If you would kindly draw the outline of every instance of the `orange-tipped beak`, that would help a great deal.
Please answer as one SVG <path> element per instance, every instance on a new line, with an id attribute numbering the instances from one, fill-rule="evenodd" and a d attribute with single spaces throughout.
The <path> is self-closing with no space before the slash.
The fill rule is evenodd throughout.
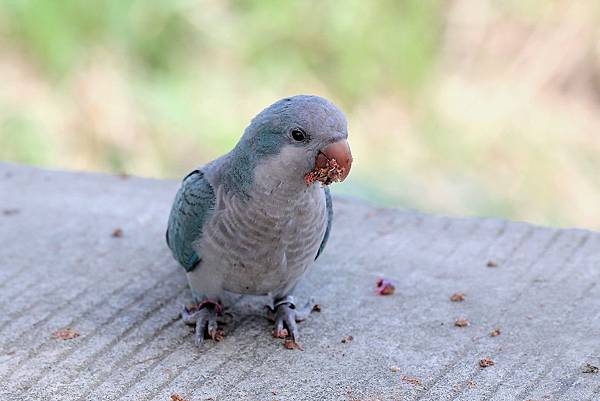
<path id="1" fill-rule="evenodd" d="M 339 181 L 343 181 L 347 177 L 350 171 L 353 159 L 351 151 L 347 140 L 344 139 L 331 144 L 322 149 L 319 153 L 316 160 L 315 168 L 319 169 L 327 167 L 329 159 L 335 159 L 342 171 Z"/>

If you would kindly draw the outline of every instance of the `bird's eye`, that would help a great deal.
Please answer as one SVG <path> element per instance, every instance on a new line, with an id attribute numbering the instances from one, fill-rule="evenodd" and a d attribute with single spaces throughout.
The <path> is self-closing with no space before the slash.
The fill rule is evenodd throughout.
<path id="1" fill-rule="evenodd" d="M 304 141 L 306 137 L 306 135 L 301 129 L 297 128 L 296 128 L 291 131 L 292 138 L 296 141 Z"/>

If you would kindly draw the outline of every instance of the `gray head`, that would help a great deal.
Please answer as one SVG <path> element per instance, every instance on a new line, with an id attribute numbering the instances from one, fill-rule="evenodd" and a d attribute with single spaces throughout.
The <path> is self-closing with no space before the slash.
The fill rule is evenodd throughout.
<path id="1" fill-rule="evenodd" d="M 267 171 L 273 172 L 273 176 L 299 182 L 303 181 L 305 175 L 315 168 L 325 167 L 327 160 L 333 158 L 343 167 L 345 172 L 342 179 L 346 178 L 351 167 L 352 157 L 348 143 L 347 121 L 343 113 L 337 107 L 327 100 L 318 96 L 298 95 L 280 100 L 260 112 L 246 129 L 234 152 L 247 161 L 252 167 L 261 166 Z"/>

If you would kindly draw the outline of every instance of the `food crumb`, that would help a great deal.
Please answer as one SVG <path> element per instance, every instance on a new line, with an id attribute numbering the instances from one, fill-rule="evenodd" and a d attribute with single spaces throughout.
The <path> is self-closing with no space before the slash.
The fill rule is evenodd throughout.
<path id="1" fill-rule="evenodd" d="M 395 286 L 394 285 L 390 280 L 383 278 L 379 278 L 376 283 L 377 288 L 376 290 L 379 295 L 390 295 L 394 294 L 395 290 Z"/>
<path id="2" fill-rule="evenodd" d="M 422 383 L 421 379 L 411 376 L 403 376 L 405 375 L 401 376 L 401 380 L 407 383 L 415 385 L 421 385 Z"/>
<path id="3" fill-rule="evenodd" d="M 467 382 L 467 386 L 471 389 L 476 388 L 476 384 L 473 380 L 470 380 Z"/>
<path id="4" fill-rule="evenodd" d="M 345 170 L 344 168 L 339 166 L 335 158 L 332 158 L 327 161 L 327 165 L 322 168 L 316 168 L 305 175 L 304 180 L 306 185 L 310 185 L 317 181 L 318 181 L 325 185 L 328 185 L 334 182 L 339 182 L 344 174 Z"/>
<path id="5" fill-rule="evenodd" d="M 292 339 L 286 339 L 284 342 L 284 347 L 287 349 L 294 350 L 292 349 L 297 349 L 301 351 L 304 351 L 303 347 Z"/>
<path id="6" fill-rule="evenodd" d="M 212 339 L 215 341 L 219 342 L 224 340 L 225 334 L 223 329 L 218 327 Z"/>
<path id="7" fill-rule="evenodd" d="M 119 238 L 123 236 L 123 230 L 121 228 L 117 228 L 111 233 L 112 237 Z"/>
<path id="8" fill-rule="evenodd" d="M 185 399 L 178 394 L 174 393 L 176 394 L 172 394 L 170 398 L 171 398 L 171 401 L 189 401 Z"/>
<path id="9" fill-rule="evenodd" d="M 593 365 L 589 363 L 586 363 L 583 368 L 582 371 L 584 373 L 590 373 L 594 374 L 598 373 L 600 369 L 596 366 Z"/>
<path id="10" fill-rule="evenodd" d="M 489 367 L 495 365 L 495 363 L 492 359 L 488 358 L 484 358 L 479 361 L 479 365 L 482 369 L 483 368 Z"/>
<path id="11" fill-rule="evenodd" d="M 455 293 L 449 297 L 452 302 L 461 302 L 465 300 L 465 294 L 463 293 Z"/>
<path id="12" fill-rule="evenodd" d="M 400 371 L 400 368 L 396 366 L 393 366 L 389 369 L 393 372 L 396 373 Z"/>
<path id="13" fill-rule="evenodd" d="M 487 267 L 492 268 L 498 267 L 498 266 L 497 262 L 493 261 L 494 260 L 489 260 L 486 265 Z"/>
<path id="14" fill-rule="evenodd" d="M 52 333 L 52 337 L 57 339 L 68 340 L 76 338 L 80 336 L 79 332 L 73 329 L 69 328 L 64 328 L 66 329 L 61 329 L 56 331 Z"/>
<path id="15" fill-rule="evenodd" d="M 349 336 L 344 336 L 341 341 L 343 343 L 349 343 L 353 341 L 353 336 L 351 335 L 347 335 Z"/>
<path id="16" fill-rule="evenodd" d="M 315 304 L 312 309 L 312 311 L 319 312 L 323 311 L 322 310 L 322 308 L 320 304 Z"/>
<path id="17" fill-rule="evenodd" d="M 499 336 L 501 333 L 501 332 L 500 328 L 495 328 L 494 330 L 490 332 L 490 336 L 493 337 Z"/>
<path id="18" fill-rule="evenodd" d="M 458 327 L 466 327 L 470 325 L 470 322 L 466 319 L 462 318 L 458 318 L 454 323 L 455 326 Z"/>

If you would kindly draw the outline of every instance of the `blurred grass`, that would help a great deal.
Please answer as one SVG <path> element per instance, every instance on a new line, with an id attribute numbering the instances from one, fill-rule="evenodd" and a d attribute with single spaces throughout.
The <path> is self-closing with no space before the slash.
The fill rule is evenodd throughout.
<path id="1" fill-rule="evenodd" d="M 350 181 L 336 186 L 334 191 L 362 197 L 376 203 L 461 215 L 492 215 L 547 224 L 600 228 L 600 178 L 600 131 L 599 7 L 592 2 L 559 0 L 496 1 L 478 0 L 327 1 L 103 1 L 92 3 L 81 0 L 5 0 L 0 3 L 0 159 L 39 165 L 179 178 L 190 169 L 230 150 L 253 114 L 280 97 L 298 93 L 314 93 L 330 98 L 348 114 L 356 163 Z"/>

